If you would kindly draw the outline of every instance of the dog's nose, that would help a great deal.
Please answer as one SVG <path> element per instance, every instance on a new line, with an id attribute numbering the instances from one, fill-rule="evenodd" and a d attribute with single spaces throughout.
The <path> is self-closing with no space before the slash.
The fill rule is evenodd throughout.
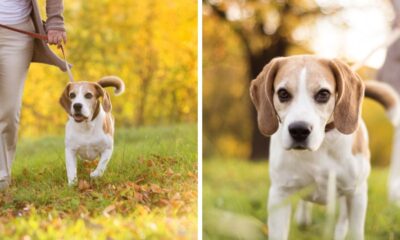
<path id="1" fill-rule="evenodd" d="M 80 103 L 75 103 L 73 106 L 74 110 L 76 111 L 80 111 L 82 108 L 82 104 Z"/>
<path id="2" fill-rule="evenodd" d="M 308 124 L 304 122 L 296 122 L 289 125 L 289 132 L 292 138 L 297 141 L 304 141 L 309 135 L 311 133 L 312 127 Z"/>

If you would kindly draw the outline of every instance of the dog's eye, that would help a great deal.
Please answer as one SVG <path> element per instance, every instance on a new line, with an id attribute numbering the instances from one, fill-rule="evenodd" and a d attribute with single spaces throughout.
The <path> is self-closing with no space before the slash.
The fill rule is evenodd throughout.
<path id="1" fill-rule="evenodd" d="M 281 103 L 282 102 L 286 102 L 290 100 L 291 98 L 291 94 L 285 89 L 279 89 L 277 93 L 278 97 Z"/>
<path id="2" fill-rule="evenodd" d="M 325 103 L 329 101 L 330 95 L 331 95 L 329 91 L 325 89 L 323 89 L 319 91 L 318 92 L 315 96 L 315 98 L 314 96 L 316 102 L 321 103 Z"/>
<path id="3" fill-rule="evenodd" d="M 90 99 L 94 96 L 90 93 L 86 93 L 85 96 L 86 99 Z"/>
<path id="4" fill-rule="evenodd" d="M 70 93 L 69 96 L 72 100 L 73 99 L 76 97 L 76 94 L 74 93 Z"/>

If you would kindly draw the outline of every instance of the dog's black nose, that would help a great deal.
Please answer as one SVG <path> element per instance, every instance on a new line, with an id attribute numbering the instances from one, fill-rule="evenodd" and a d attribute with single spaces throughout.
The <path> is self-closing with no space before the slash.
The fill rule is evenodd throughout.
<path id="1" fill-rule="evenodd" d="M 74 110 L 76 111 L 80 111 L 82 108 L 82 104 L 80 103 L 75 103 L 73 106 Z"/>
<path id="2" fill-rule="evenodd" d="M 309 135 L 311 133 L 312 127 L 308 124 L 304 122 L 296 122 L 291 124 L 290 124 L 288 129 L 291 136 L 295 141 L 304 141 Z"/>

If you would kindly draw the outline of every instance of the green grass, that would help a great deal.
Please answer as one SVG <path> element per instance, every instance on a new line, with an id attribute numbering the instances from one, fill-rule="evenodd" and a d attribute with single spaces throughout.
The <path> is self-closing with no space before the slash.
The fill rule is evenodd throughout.
<path id="1" fill-rule="evenodd" d="M 203 161 L 203 235 L 205 239 L 260 239 L 265 238 L 268 231 L 266 225 L 267 213 L 266 206 L 269 186 L 268 163 L 254 163 L 243 160 L 212 159 Z M 379 168 L 374 168 L 369 179 L 369 199 L 365 231 L 367 239 L 400 239 L 400 209 L 388 203 L 386 187 L 387 175 L 387 169 Z M 325 207 L 314 205 L 313 212 L 313 224 L 305 230 L 300 230 L 292 219 L 290 234 L 290 239 L 303 240 L 322 239 L 327 218 Z"/>
<path id="2" fill-rule="evenodd" d="M 64 140 L 62 136 L 33 139 L 23 139 L 18 143 L 17 156 L 13 166 L 12 187 L 0 195 L 0 239 L 20 239 L 25 236 L 35 239 L 151 239 L 155 238 L 174 239 L 191 239 L 197 235 L 197 130 L 194 124 L 165 127 L 148 127 L 117 130 L 113 156 L 104 175 L 101 179 L 94 181 L 89 178 L 89 174 L 96 164 L 92 162 L 79 162 L 78 171 L 79 185 L 74 187 L 68 187 L 66 176 L 64 156 Z"/>

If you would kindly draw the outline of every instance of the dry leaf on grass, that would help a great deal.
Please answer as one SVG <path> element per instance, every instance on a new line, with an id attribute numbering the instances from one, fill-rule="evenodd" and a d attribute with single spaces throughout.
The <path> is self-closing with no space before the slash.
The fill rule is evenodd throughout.
<path id="1" fill-rule="evenodd" d="M 90 189 L 90 184 L 85 180 L 79 180 L 78 187 L 78 188 L 80 191 L 84 191 Z"/>
<path id="2" fill-rule="evenodd" d="M 116 208 L 117 207 L 113 204 L 108 206 L 102 211 L 104 212 L 102 212 L 105 217 L 110 217 L 110 213 L 114 212 Z"/>

